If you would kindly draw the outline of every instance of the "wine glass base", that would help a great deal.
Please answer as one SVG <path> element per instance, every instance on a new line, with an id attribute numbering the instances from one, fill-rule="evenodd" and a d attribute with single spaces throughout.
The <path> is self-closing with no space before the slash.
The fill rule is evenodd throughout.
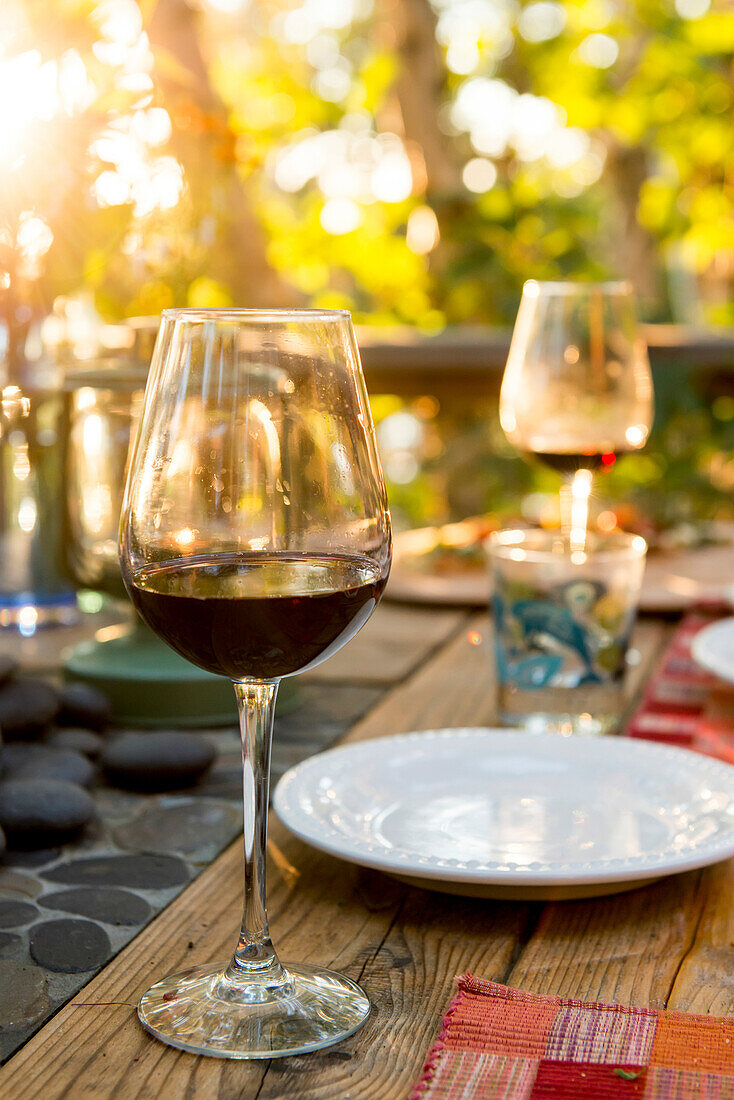
<path id="1" fill-rule="evenodd" d="M 315 1051 L 341 1041 L 354 1033 L 367 1019 L 370 1009 L 368 998 L 353 981 L 326 969 L 297 966 L 285 966 L 291 982 L 265 1003 L 239 1004 L 215 996 L 213 990 L 218 984 L 225 966 L 209 964 L 163 978 L 143 994 L 138 1007 L 138 1016 L 146 1031 L 168 1045 L 197 1054 L 234 1059 L 266 1059 Z"/>

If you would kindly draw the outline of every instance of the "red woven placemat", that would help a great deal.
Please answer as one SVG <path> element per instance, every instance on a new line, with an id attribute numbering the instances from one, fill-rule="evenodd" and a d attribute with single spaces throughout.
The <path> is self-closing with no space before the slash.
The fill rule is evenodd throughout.
<path id="1" fill-rule="evenodd" d="M 712 622 L 717 616 L 692 612 L 682 620 L 649 681 L 642 702 L 627 731 L 631 737 L 660 741 L 701 752 L 734 764 L 734 685 L 721 680 L 698 665 L 691 654 L 691 645 L 697 633 Z"/>
<path id="2" fill-rule="evenodd" d="M 443 1029 L 427 1057 L 421 1078 L 411 1091 L 410 1100 L 613 1100 L 620 1098 L 656 1100 L 734 1100 L 734 1018 L 720 1018 L 595 1003 L 529 993 L 466 975 L 458 979 L 459 991 L 443 1019 Z"/>

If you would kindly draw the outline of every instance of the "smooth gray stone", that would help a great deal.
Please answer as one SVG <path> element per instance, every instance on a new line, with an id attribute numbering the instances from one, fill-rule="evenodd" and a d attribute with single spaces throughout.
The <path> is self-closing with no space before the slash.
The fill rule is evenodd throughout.
<path id="1" fill-rule="evenodd" d="M 2 1030 L 28 1027 L 50 1010 L 50 1002 L 46 994 L 46 976 L 39 967 L 10 960 L 0 960 L 0 1005 L 2 1005 Z"/>
<path id="2" fill-rule="evenodd" d="M 39 899 L 41 907 L 70 913 L 117 926 L 128 926 L 142 924 L 150 918 L 152 910 L 148 902 L 129 891 L 113 887 L 94 886 L 96 887 L 79 887 L 48 894 Z"/>
<path id="3" fill-rule="evenodd" d="M 0 687 L 0 729 L 5 742 L 20 740 L 31 740 L 40 737 L 57 715 L 59 708 L 59 699 L 57 691 L 45 681 L 20 676 Z"/>
<path id="4" fill-rule="evenodd" d="M 242 767 L 240 763 L 234 765 L 218 765 L 207 775 L 205 779 L 196 789 L 191 791 L 191 796 L 227 799 L 241 804 L 243 796 L 243 788 Z"/>
<path id="5" fill-rule="evenodd" d="M 101 754 L 101 764 L 109 782 L 125 789 L 147 791 L 164 791 L 185 788 L 195 784 L 211 766 L 216 754 L 215 750 L 208 741 L 196 734 L 163 731 L 146 733 L 125 733 L 117 736 L 106 743 Z"/>
<path id="6" fill-rule="evenodd" d="M 82 786 L 89 786 L 96 775 L 96 770 L 87 757 L 78 752 L 46 745 L 17 743 L 3 747 L 4 778 L 12 780 L 17 779 L 56 779 Z"/>
<path id="7" fill-rule="evenodd" d="M 112 885 L 151 890 L 165 889 L 180 885 L 188 881 L 189 873 L 185 863 L 180 859 L 166 855 L 112 855 L 79 859 L 54 867 L 43 876 L 48 881 L 65 884 L 84 885 Z"/>
<path id="8" fill-rule="evenodd" d="M 31 931 L 29 945 L 32 958 L 45 969 L 65 973 L 77 973 L 94 969 L 102 965 L 112 954 L 111 944 L 106 932 L 93 921 L 64 918 L 36 924 Z"/>
<path id="9" fill-rule="evenodd" d="M 231 806 L 201 801 L 189 801 L 176 805 L 163 807 L 154 805 L 144 811 L 136 818 L 119 826 L 113 833 L 113 839 L 118 846 L 143 851 L 177 852 L 197 862 L 207 862 L 214 858 L 221 850 L 242 828 L 242 813 L 240 809 Z"/>
<path id="10" fill-rule="evenodd" d="M 100 691 L 86 684 L 74 682 L 63 686 L 60 695 L 60 708 L 56 723 L 61 726 L 80 727 L 97 731 L 102 731 L 109 725 L 112 715 L 111 705 L 107 697 Z"/>
<path id="11" fill-rule="evenodd" d="M 21 946 L 23 941 L 21 936 L 17 934 L 9 932 L 0 932 L 0 958 L 6 958 L 11 957 L 17 954 Z"/>
<path id="12" fill-rule="evenodd" d="M 23 900 L 34 899 L 43 892 L 42 885 L 36 877 L 13 870 L 8 870 L 4 866 L 0 870 L 0 896 L 4 899 Z M 13 853 L 8 853 L 5 858 L 5 864 Z"/>
<path id="13" fill-rule="evenodd" d="M 0 900 L 0 928 L 12 928 L 26 925 L 38 917 L 39 913 L 36 906 L 24 901 L 6 900 Z"/>
<path id="14" fill-rule="evenodd" d="M 90 730 L 76 727 L 63 727 L 52 731 L 46 738 L 44 743 L 49 746 L 81 753 L 94 761 L 98 756 L 103 746 L 103 740 L 98 734 Z"/>
<path id="15" fill-rule="evenodd" d="M 11 848 L 46 848 L 50 845 L 64 842 L 76 836 L 95 815 L 95 805 L 89 794 L 80 787 L 64 781 L 53 779 L 12 779 L 0 783 L 0 822 Z"/>
<path id="16" fill-rule="evenodd" d="M 47 848 L 38 850 L 26 851 L 10 852 L 6 854 L 3 862 L 5 866 L 24 868 L 39 868 L 50 863 L 61 855 L 61 848 Z M 0 886 L 2 881 L 0 878 Z"/>

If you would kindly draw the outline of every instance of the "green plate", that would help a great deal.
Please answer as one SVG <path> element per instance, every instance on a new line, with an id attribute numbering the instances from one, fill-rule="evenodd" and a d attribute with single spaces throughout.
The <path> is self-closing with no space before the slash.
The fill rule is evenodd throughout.
<path id="1" fill-rule="evenodd" d="M 102 691 L 111 701 L 115 723 L 128 726 L 161 727 L 174 725 L 196 728 L 237 724 L 236 704 L 232 684 L 229 679 L 206 672 L 182 658 L 143 624 L 139 622 L 135 627 L 115 626 L 100 630 L 94 640 L 83 642 L 62 653 L 62 668 L 66 681 L 81 681 Z M 281 713 L 295 706 L 297 689 L 291 680 L 283 680 L 279 690 L 277 709 Z"/>

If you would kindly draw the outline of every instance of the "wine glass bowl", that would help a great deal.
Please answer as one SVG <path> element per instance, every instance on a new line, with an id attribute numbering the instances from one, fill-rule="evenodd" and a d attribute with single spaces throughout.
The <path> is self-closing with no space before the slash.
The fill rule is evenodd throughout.
<path id="1" fill-rule="evenodd" d="M 370 1007 L 362 991 L 346 978 L 318 968 L 282 967 L 269 938 L 264 877 L 270 743 L 275 699 L 280 679 L 312 668 L 343 646 L 366 622 L 384 590 L 391 559 L 390 519 L 366 393 L 349 314 L 330 310 L 171 310 L 164 313 L 147 386 L 142 418 L 127 483 L 120 530 L 120 557 L 126 588 L 143 619 L 179 653 L 206 670 L 230 676 L 235 685 L 243 747 L 245 851 L 245 914 L 233 961 L 164 979 L 143 996 L 138 1013 L 146 1029 L 181 1049 L 234 1058 L 263 1058 L 318 1049 L 351 1034 L 366 1018 Z"/>
<path id="2" fill-rule="evenodd" d="M 571 475 L 578 469 L 596 469 L 612 465 L 618 456 L 645 446 L 653 420 L 653 389 L 646 347 L 637 325 L 634 292 L 630 283 L 541 283 L 531 279 L 524 287 L 500 394 L 500 423 L 508 439 L 521 451 L 529 453 L 564 474 Z"/>

